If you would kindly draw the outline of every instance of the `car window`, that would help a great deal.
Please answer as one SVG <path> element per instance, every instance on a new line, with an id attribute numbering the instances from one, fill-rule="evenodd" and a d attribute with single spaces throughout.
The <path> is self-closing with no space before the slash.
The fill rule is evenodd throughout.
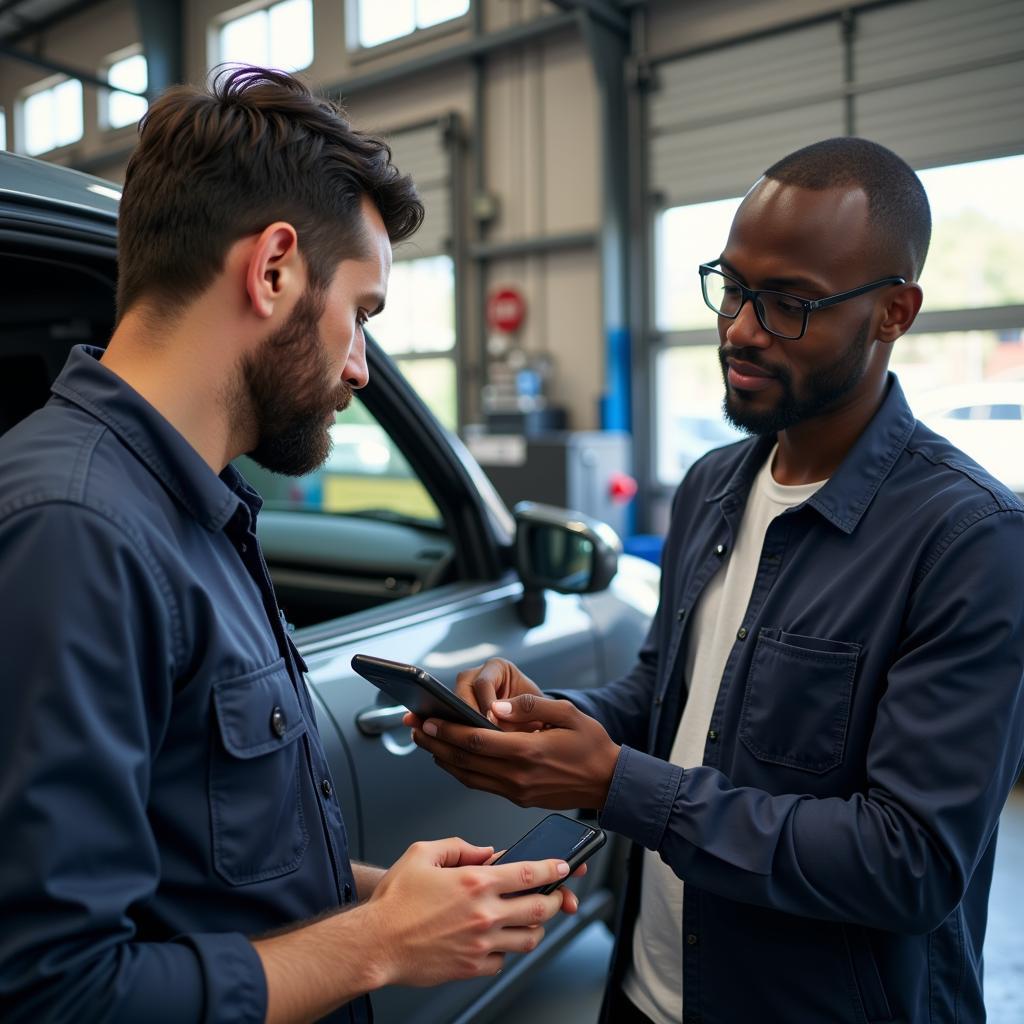
<path id="1" fill-rule="evenodd" d="M 237 467 L 261 494 L 268 509 L 347 515 L 436 526 L 442 523 L 440 511 L 393 441 L 356 396 L 346 411 L 335 414 L 335 423 L 330 429 L 333 448 L 321 469 L 302 477 L 291 478 L 268 472 L 246 457 L 236 460 Z"/>
<path id="2" fill-rule="evenodd" d="M 994 420 L 1020 420 L 1022 417 L 1022 411 L 1021 406 L 1015 404 L 1005 403 L 991 405 L 989 408 L 989 414 L 987 418 Z"/>

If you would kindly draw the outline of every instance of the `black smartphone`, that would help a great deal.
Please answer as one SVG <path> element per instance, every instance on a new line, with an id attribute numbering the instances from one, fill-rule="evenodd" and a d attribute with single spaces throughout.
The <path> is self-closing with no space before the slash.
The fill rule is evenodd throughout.
<path id="1" fill-rule="evenodd" d="M 421 718 L 434 717 L 470 726 L 500 731 L 498 727 L 457 696 L 441 682 L 419 667 L 356 653 L 351 660 L 351 667 L 361 676 L 380 688 L 398 703 L 404 706 Z"/>
<path id="2" fill-rule="evenodd" d="M 495 865 L 526 861 L 534 861 L 555 858 L 566 861 L 570 869 L 570 874 L 606 843 L 605 831 L 565 815 L 554 813 L 547 816 L 495 861 Z M 534 893 L 549 894 L 563 884 L 564 879 L 546 885 L 506 895 L 516 896 Z"/>

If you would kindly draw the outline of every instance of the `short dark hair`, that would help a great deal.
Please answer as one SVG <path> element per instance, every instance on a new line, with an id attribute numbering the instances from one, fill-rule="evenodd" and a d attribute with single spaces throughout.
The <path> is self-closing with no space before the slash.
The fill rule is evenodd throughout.
<path id="1" fill-rule="evenodd" d="M 880 257 L 892 265 L 879 267 L 879 274 L 898 273 L 912 281 L 917 279 L 923 266 L 930 242 L 931 220 L 929 202 L 921 181 L 911 167 L 895 153 L 880 144 L 858 137 L 837 137 L 824 140 L 800 149 L 781 159 L 766 170 L 764 176 L 785 184 L 817 191 L 837 187 L 850 186 L 859 187 L 867 196 L 870 217 L 878 243 Z"/>
<path id="2" fill-rule="evenodd" d="M 420 226 L 425 212 L 412 181 L 392 164 L 390 148 L 383 141 L 352 127 L 336 103 L 316 96 L 298 79 L 279 71 L 249 66 L 219 68 L 208 89 L 177 85 L 161 95 L 141 121 L 139 141 L 128 165 L 119 218 L 118 316 L 144 298 L 163 314 L 173 315 L 207 288 L 221 268 L 232 243 L 281 219 L 295 226 L 312 287 L 322 290 L 343 258 L 361 258 L 367 245 L 360 205 L 364 195 L 374 201 L 393 243 L 409 237 Z"/>

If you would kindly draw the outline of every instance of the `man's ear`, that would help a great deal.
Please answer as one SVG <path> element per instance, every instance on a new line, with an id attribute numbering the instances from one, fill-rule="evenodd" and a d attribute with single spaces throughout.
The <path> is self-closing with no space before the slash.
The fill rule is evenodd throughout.
<path id="1" fill-rule="evenodd" d="M 268 318 L 272 316 L 279 301 L 291 293 L 301 292 L 305 288 L 304 269 L 298 250 L 297 232 L 293 226 L 286 222 L 275 222 L 264 229 L 255 241 L 250 251 L 246 272 L 246 289 L 252 311 L 259 317 Z"/>
<path id="2" fill-rule="evenodd" d="M 919 284 L 912 282 L 895 289 L 887 303 L 876 336 L 877 340 L 890 344 L 906 333 L 912 325 L 921 307 L 923 299 L 923 292 Z"/>

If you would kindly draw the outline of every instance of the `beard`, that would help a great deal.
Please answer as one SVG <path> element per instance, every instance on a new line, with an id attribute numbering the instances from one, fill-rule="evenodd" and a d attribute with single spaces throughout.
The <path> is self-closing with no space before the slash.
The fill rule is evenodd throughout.
<path id="1" fill-rule="evenodd" d="M 319 326 L 325 303 L 325 294 L 308 287 L 286 322 L 265 340 L 256 352 L 243 358 L 241 365 L 240 413 L 251 420 L 257 437 L 256 444 L 248 454 L 257 464 L 272 472 L 292 476 L 305 475 L 320 467 L 328 456 L 331 446 L 329 427 L 334 412 L 346 408 L 352 400 L 353 389 L 343 381 L 335 385 L 327 384 L 330 374 L 329 358 L 320 337 Z"/>
<path id="2" fill-rule="evenodd" d="M 766 410 L 748 408 L 742 390 L 730 390 L 727 379 L 723 406 L 726 419 L 736 427 L 754 435 L 772 435 L 830 411 L 855 389 L 863 378 L 867 368 L 870 322 L 870 317 L 864 321 L 849 345 L 833 363 L 815 370 L 806 377 L 801 396 L 796 395 L 791 373 L 783 367 L 773 368 L 767 366 L 760 360 L 757 350 L 719 348 L 719 355 L 723 376 L 727 376 L 726 356 L 735 356 L 764 369 L 771 369 L 782 394 L 774 407 Z"/>

